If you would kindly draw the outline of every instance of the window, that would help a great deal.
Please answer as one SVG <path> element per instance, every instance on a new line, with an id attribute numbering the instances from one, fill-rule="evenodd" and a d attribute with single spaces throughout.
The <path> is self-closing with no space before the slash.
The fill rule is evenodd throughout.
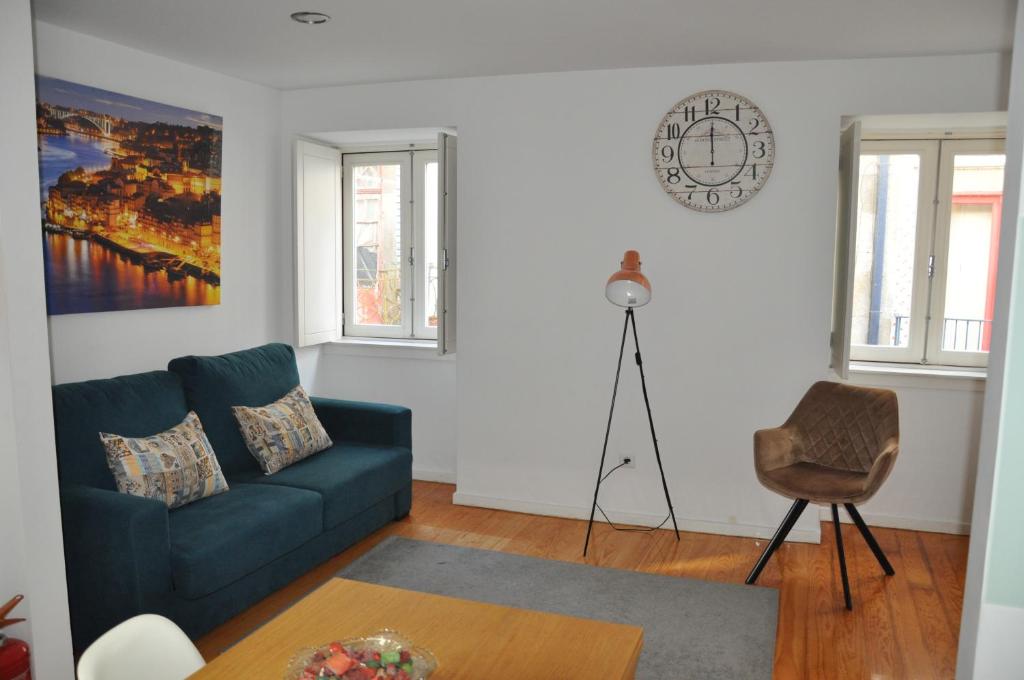
<path id="1" fill-rule="evenodd" d="M 850 189 L 849 220 L 855 222 L 846 242 L 853 252 L 847 277 L 849 358 L 854 360 L 982 367 L 987 363 L 994 303 L 1005 158 L 1003 139 L 890 139 L 860 141 Z"/>
<path id="2" fill-rule="evenodd" d="M 435 149 L 381 153 L 352 153 L 343 155 L 343 271 L 349 272 L 343 279 L 344 334 L 348 336 L 437 339 L 437 153 Z"/>
<path id="3" fill-rule="evenodd" d="M 300 346 L 340 340 L 342 336 L 419 340 L 435 342 L 441 354 L 455 352 L 455 215 L 456 141 L 454 135 L 438 134 L 438 150 L 419 147 L 401 151 L 342 153 L 336 148 L 300 139 L 296 144 L 296 228 L 298 337 Z"/>

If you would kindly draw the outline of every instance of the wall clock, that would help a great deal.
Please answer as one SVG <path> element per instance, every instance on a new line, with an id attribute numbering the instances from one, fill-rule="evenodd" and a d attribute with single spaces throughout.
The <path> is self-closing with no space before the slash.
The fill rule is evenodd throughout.
<path id="1" fill-rule="evenodd" d="M 764 185 L 771 173 L 775 156 L 774 136 L 771 126 L 761 110 L 745 97 L 723 90 L 709 90 L 696 93 L 678 102 L 662 119 L 653 141 L 653 159 L 655 171 L 664 190 L 678 202 L 687 207 L 702 212 L 720 212 L 740 206 L 752 198 Z"/>

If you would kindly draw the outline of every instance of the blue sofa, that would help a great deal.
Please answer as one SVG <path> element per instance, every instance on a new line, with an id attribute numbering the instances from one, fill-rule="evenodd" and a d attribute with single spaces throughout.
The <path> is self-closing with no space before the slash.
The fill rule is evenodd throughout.
<path id="1" fill-rule="evenodd" d="M 245 445 L 230 409 L 234 405 L 263 405 L 278 399 L 300 382 L 292 347 L 273 344 L 215 357 L 186 356 L 172 360 L 167 370 L 54 386 L 53 393 L 65 554 L 74 647 L 80 651 L 112 626 L 138 613 L 153 612 L 170 617 L 192 637 L 200 636 L 391 521 L 408 515 L 411 504 L 411 412 L 404 407 L 313 398 L 314 409 L 335 444 L 329 449 L 266 477 Z M 176 426 L 191 409 L 198 413 L 230 486 L 227 492 L 169 511 L 162 501 L 118 493 L 98 436 L 99 431 L 142 437 Z"/>

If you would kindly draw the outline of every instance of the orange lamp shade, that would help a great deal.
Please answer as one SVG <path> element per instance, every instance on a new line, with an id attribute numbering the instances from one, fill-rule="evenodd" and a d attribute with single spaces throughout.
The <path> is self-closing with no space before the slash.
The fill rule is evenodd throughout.
<path id="1" fill-rule="evenodd" d="M 628 250 L 624 254 L 620 269 L 609 278 L 606 287 L 606 298 L 615 305 L 628 308 L 646 305 L 651 300 L 651 286 L 649 281 L 641 272 L 641 264 L 638 251 Z"/>

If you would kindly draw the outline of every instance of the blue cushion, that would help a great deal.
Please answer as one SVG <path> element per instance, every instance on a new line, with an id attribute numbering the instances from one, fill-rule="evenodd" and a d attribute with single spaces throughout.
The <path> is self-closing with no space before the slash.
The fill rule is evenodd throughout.
<path id="1" fill-rule="evenodd" d="M 178 594 L 187 599 L 199 599 L 255 571 L 319 535 L 322 531 L 323 506 L 320 495 L 303 489 L 264 485 L 232 484 L 227 492 L 197 501 L 170 512 L 169 519 L 172 576 Z"/>
<path id="2" fill-rule="evenodd" d="M 100 431 L 130 437 L 146 437 L 166 430 L 180 423 L 189 412 L 179 376 L 165 371 L 154 371 L 106 379 L 56 385 L 52 389 L 59 476 L 62 485 L 77 484 L 114 491 L 115 483 L 107 464 L 105 451 L 99 437 Z"/>
<path id="3" fill-rule="evenodd" d="M 189 356 L 173 359 L 167 368 L 181 377 L 189 407 L 198 414 L 223 470 L 227 474 L 259 469 L 257 463 L 248 450 L 240 432 L 239 426 L 231 410 L 231 406 L 263 406 L 279 399 L 300 383 L 293 347 L 283 344 L 269 344 L 264 346 L 218 356 Z"/>
<path id="4" fill-rule="evenodd" d="M 412 456 L 408 448 L 341 443 L 281 470 L 273 475 L 249 474 L 237 479 L 246 483 L 293 487 L 315 491 L 323 497 L 324 528 L 329 530 L 410 484 Z M 235 480 L 229 476 L 229 483 L 234 488 Z"/>

